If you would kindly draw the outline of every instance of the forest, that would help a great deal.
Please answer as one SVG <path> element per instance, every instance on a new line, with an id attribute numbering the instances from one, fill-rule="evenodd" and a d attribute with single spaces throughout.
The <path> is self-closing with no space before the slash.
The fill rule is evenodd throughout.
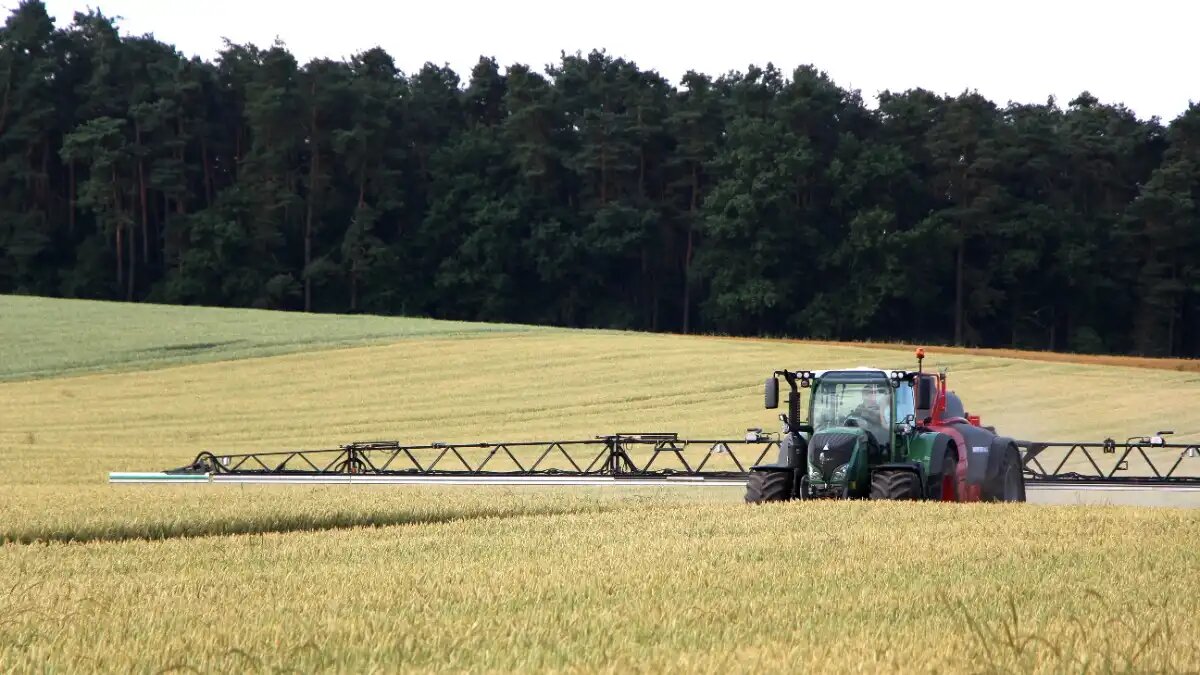
<path id="1" fill-rule="evenodd" d="M 1170 356 L 1200 357 L 1200 103 L 1168 121 L 1141 119 L 1127 107 L 1082 93 L 1068 102 L 998 104 L 973 91 L 947 96 L 920 89 L 880 93 L 869 102 L 812 66 L 785 73 L 769 64 L 716 75 L 689 72 L 677 82 L 601 50 L 562 55 L 541 69 L 483 58 L 466 74 L 433 63 L 405 74 L 382 48 L 368 49 L 346 60 L 298 61 L 281 42 L 267 47 L 229 43 L 211 60 L 187 56 L 150 35 L 125 35 L 114 19 L 93 10 L 56 23 L 39 0 L 24 0 L 6 19 L 0 41 L 0 293 L 324 312 L 389 314 L 653 331 L 880 340 Z"/>

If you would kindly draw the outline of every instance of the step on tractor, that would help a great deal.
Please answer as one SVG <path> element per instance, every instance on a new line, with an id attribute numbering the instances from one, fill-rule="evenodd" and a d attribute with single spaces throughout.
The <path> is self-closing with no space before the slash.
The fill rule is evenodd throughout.
<path id="1" fill-rule="evenodd" d="M 1165 431 L 1126 440 L 1052 442 L 1019 440 L 1001 436 L 965 410 L 960 398 L 947 389 L 946 374 L 923 371 L 924 350 L 917 350 L 917 371 L 864 368 L 822 371 L 778 370 L 766 382 L 766 407 L 779 408 L 781 381 L 787 384 L 787 410 L 780 435 L 750 429 L 743 438 L 686 438 L 674 433 L 625 432 L 580 439 L 411 443 L 392 440 L 355 442 L 333 448 L 244 452 L 203 451 L 182 468 L 153 472 L 111 472 L 111 483 L 268 484 L 391 484 L 585 486 L 626 486 L 666 488 L 727 487 L 745 489 L 745 501 L 756 503 L 817 498 L 1024 502 L 1026 484 L 1039 488 L 1126 489 L 1197 489 L 1200 485 L 1200 444 L 1167 443 Z"/>
<path id="2" fill-rule="evenodd" d="M 1018 442 L 997 434 L 993 428 L 981 426 L 979 416 L 967 413 L 960 398 L 946 388 L 946 373 L 931 374 L 923 371 L 924 350 L 917 350 L 918 371 L 859 369 L 821 371 L 778 370 L 766 381 L 765 408 L 779 408 L 780 378 L 789 386 L 786 414 L 780 414 L 782 428 L 777 462 L 750 467 L 745 498 L 748 503 L 825 498 L 888 500 L 981 501 L 1025 501 L 1025 485 Z M 808 389 L 807 421 L 801 421 L 802 393 Z"/>

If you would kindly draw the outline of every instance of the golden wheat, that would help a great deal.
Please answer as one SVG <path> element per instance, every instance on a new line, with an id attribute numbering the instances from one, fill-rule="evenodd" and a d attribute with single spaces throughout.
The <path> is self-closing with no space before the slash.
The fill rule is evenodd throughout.
<path id="1" fill-rule="evenodd" d="M 96 374 L 0 384 L 0 541 L 0 670 L 395 671 L 528 670 L 595 671 L 898 670 L 1039 671 L 1196 670 L 1200 640 L 1190 628 L 1199 581 L 1181 571 L 1194 567 L 1200 517 L 1189 510 L 926 504 L 796 504 L 748 509 L 737 491 L 459 489 L 356 487 L 107 486 L 106 471 L 162 469 L 187 463 L 197 452 L 328 446 L 356 439 L 395 438 L 408 442 L 566 438 L 616 431 L 675 430 L 690 436 L 737 436 L 748 426 L 775 426 L 761 406 L 761 379 L 779 367 L 910 366 L 908 354 L 874 347 L 574 331 L 440 337 L 435 334 L 391 344 L 113 374 Z M 951 367 L 951 384 L 986 422 L 1017 438 L 1094 438 L 1174 426 L 1188 438 L 1200 431 L 1200 381 L 1191 373 L 934 352 L 929 362 Z"/>
<path id="2" fill-rule="evenodd" d="M 1191 627 L 1200 581 L 1190 574 L 1200 520 L 1185 510 L 906 504 L 793 504 L 762 508 L 651 493 L 636 496 L 535 494 L 512 491 L 458 492 L 422 489 L 400 492 L 261 491 L 255 499 L 290 500 L 296 513 L 346 509 L 430 515 L 409 524 L 316 531 L 2 547 L 0 574 L 12 584 L 0 598 L 0 663 L 18 670 L 360 671 L 429 670 L 768 671 L 1006 671 L 1019 672 L 1193 670 L 1200 666 L 1200 639 Z"/>

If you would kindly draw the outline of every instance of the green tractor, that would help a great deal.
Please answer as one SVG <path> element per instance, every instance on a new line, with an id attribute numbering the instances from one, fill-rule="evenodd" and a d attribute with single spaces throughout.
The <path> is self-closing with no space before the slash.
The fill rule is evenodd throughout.
<path id="1" fill-rule="evenodd" d="M 1020 454 L 1013 439 L 997 435 L 993 428 L 981 426 L 979 417 L 966 412 L 960 399 L 946 388 L 946 375 L 922 372 L 923 349 L 917 351 L 918 371 L 863 368 L 827 371 L 777 371 L 766 382 L 766 408 L 778 408 L 781 378 L 789 385 L 788 413 L 780 416 L 783 426 L 778 462 L 751 467 L 745 499 L 749 503 L 824 498 L 960 501 L 1025 501 L 1024 477 Z M 801 390 L 809 390 L 807 422 L 800 421 Z"/>

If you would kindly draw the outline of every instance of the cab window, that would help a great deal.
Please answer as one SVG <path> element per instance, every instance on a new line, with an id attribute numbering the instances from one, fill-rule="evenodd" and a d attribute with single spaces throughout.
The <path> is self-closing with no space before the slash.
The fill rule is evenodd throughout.
<path id="1" fill-rule="evenodd" d="M 906 420 L 909 415 L 915 415 L 915 391 L 911 382 L 907 381 L 901 381 L 895 392 L 896 402 L 896 420 L 898 423 Z"/>

